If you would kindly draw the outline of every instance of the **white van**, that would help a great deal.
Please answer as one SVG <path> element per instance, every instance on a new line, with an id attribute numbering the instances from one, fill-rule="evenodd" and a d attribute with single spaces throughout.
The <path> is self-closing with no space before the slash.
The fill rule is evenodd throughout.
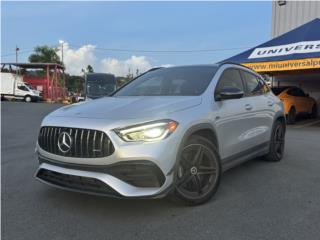
<path id="1" fill-rule="evenodd" d="M 1 72 L 0 88 L 1 96 L 1 100 L 2 98 L 11 99 L 21 99 L 27 102 L 36 101 L 40 100 L 40 91 L 35 90 L 29 85 L 23 82 L 22 76 L 12 73 Z"/>

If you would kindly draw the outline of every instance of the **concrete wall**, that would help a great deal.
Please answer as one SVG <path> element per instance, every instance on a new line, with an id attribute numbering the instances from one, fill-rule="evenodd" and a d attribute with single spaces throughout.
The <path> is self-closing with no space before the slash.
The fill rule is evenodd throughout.
<path id="1" fill-rule="evenodd" d="M 273 1 L 272 6 L 272 37 L 276 37 L 295 28 L 316 18 L 320 18 L 320 1 L 289 1 L 287 0 L 285 5 L 279 6 L 278 1 Z"/>

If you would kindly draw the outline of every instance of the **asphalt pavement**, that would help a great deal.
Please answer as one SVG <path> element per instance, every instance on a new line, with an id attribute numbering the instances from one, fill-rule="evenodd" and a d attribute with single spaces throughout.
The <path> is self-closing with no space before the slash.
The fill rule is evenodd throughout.
<path id="1" fill-rule="evenodd" d="M 203 205 L 195 207 L 180 206 L 165 199 L 155 200 L 132 200 L 114 199 L 64 191 L 47 186 L 35 180 L 33 176 L 38 166 L 34 150 L 41 119 L 49 112 L 61 106 L 57 104 L 10 102 L 3 102 L 1 106 L 1 181 L 1 197 L 2 201 L 1 222 L 3 240 L 84 239 L 119 239 L 123 240 L 130 239 L 225 239 L 229 240 L 298 239 L 320 239 L 320 124 L 299 124 L 293 127 L 288 127 L 286 138 L 286 146 L 284 159 L 278 163 L 265 162 L 260 159 L 250 161 L 224 173 L 219 190 L 211 201 Z"/>

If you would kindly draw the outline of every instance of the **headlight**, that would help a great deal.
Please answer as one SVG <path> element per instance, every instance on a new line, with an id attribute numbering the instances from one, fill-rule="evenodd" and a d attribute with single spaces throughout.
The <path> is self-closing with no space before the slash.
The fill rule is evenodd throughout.
<path id="1" fill-rule="evenodd" d="M 147 123 L 131 126 L 124 128 L 114 129 L 118 136 L 125 141 L 129 142 L 144 141 L 156 141 L 164 139 L 167 137 L 177 129 L 178 123 L 172 120 L 162 120 L 158 121 L 150 122 Z"/>

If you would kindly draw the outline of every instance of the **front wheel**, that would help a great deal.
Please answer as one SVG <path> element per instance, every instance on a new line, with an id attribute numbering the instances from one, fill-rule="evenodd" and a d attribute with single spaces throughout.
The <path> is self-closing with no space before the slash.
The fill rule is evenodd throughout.
<path id="1" fill-rule="evenodd" d="M 291 107 L 288 114 L 287 121 L 288 124 L 294 124 L 296 119 L 296 111 L 295 107 Z"/>
<path id="2" fill-rule="evenodd" d="M 27 101 L 28 103 L 32 101 L 32 100 L 31 96 L 27 95 L 27 97 L 26 95 L 24 99 L 26 103 Z"/>
<path id="3" fill-rule="evenodd" d="M 281 160 L 283 156 L 284 152 L 285 142 L 285 123 L 279 120 L 274 124 L 274 125 L 271 136 L 270 143 L 269 153 L 265 156 L 265 160 L 272 162 L 276 162 Z"/>
<path id="4" fill-rule="evenodd" d="M 220 180 L 221 170 L 220 160 L 215 145 L 207 139 L 200 136 L 196 135 L 191 137 L 184 146 L 178 160 L 178 165 L 175 172 L 174 198 L 183 202 L 189 205 L 196 205 L 201 204 L 209 200 L 215 193 L 217 191 Z"/>

